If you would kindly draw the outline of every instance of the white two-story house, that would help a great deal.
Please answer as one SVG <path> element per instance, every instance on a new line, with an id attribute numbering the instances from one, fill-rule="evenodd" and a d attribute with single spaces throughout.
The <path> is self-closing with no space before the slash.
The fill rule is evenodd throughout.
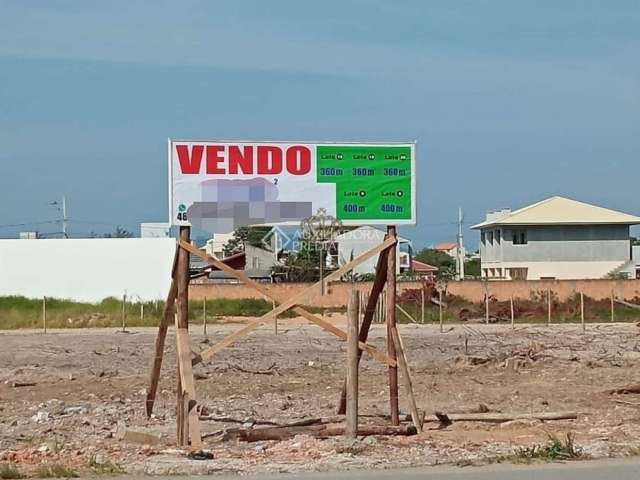
<path id="1" fill-rule="evenodd" d="M 586 279 L 603 278 L 617 274 L 635 277 L 635 265 L 633 261 L 630 237 L 630 225 L 640 224 L 640 217 L 588 204 L 562 197 L 556 196 L 517 210 L 501 209 L 487 213 L 485 221 L 472 227 L 481 233 L 480 249 L 482 277 L 492 279 Z"/>

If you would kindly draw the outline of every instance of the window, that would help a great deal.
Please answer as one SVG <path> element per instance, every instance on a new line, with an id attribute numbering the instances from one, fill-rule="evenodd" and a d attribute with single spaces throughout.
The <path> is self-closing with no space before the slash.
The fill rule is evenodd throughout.
<path id="1" fill-rule="evenodd" d="M 481 242 L 484 246 L 486 239 L 486 235 L 484 231 L 482 231 L 481 234 Z"/>
<path id="2" fill-rule="evenodd" d="M 526 231 L 524 230 L 513 230 L 512 235 L 512 241 L 514 245 L 523 245 L 527 244 L 527 240 Z"/>
<path id="3" fill-rule="evenodd" d="M 498 244 L 500 244 L 501 238 L 501 232 L 500 230 L 496 230 L 495 233 L 495 237 L 497 245 Z"/>
<path id="4" fill-rule="evenodd" d="M 527 280 L 528 268 L 509 268 L 509 275 L 512 280 Z"/>
<path id="5" fill-rule="evenodd" d="M 492 231 L 488 232 L 488 242 L 491 244 L 493 244 L 494 237 L 494 233 L 495 232 Z"/>

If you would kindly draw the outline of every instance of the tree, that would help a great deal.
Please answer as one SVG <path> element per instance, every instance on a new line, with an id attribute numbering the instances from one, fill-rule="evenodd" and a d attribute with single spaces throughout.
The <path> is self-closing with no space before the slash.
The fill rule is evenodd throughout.
<path id="1" fill-rule="evenodd" d="M 227 257 L 244 251 L 244 245 L 247 244 L 258 247 L 263 248 L 265 247 L 263 240 L 270 231 L 271 227 L 253 227 L 243 226 L 236 229 L 233 233 L 233 237 L 224 245 L 223 250 L 224 256 Z"/>
<path id="2" fill-rule="evenodd" d="M 469 259 L 465 264 L 465 276 L 476 277 L 481 277 L 481 262 L 479 258 Z"/>
<path id="3" fill-rule="evenodd" d="M 439 268 L 437 275 L 440 278 L 451 278 L 455 276 L 456 267 L 454 258 L 443 252 L 428 248 L 425 248 L 416 254 L 415 259 L 421 262 L 435 266 Z"/>
<path id="4" fill-rule="evenodd" d="M 133 233 L 125 229 L 118 226 L 112 233 L 108 233 L 104 234 L 104 238 L 131 238 L 133 237 Z"/>

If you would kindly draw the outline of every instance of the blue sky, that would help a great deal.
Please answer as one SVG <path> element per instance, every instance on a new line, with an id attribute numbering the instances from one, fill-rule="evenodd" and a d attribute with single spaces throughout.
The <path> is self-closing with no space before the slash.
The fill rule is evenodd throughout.
<path id="1" fill-rule="evenodd" d="M 468 224 L 482 220 L 485 210 L 505 206 L 518 207 L 556 193 L 640 215 L 638 184 L 640 173 L 640 1 L 408 1 L 352 0 L 312 2 L 296 1 L 0 1 L 0 225 L 52 220 L 58 213 L 46 203 L 67 194 L 72 232 L 111 231 L 116 223 L 133 230 L 140 221 L 163 221 L 167 218 L 166 137 L 338 140 L 418 140 L 419 153 L 419 226 L 401 230 L 418 246 L 454 239 L 458 205 L 464 208 Z M 0 229 L 0 237 L 20 229 L 57 230 L 55 224 Z M 478 242 L 475 234 L 468 235 L 472 247 Z"/>

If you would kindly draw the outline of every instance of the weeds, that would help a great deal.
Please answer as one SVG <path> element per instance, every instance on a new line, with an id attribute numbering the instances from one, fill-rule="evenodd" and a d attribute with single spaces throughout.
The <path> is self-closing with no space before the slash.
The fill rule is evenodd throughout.
<path id="1" fill-rule="evenodd" d="M 35 472 L 35 477 L 40 478 L 74 478 L 78 477 L 77 472 L 70 468 L 66 466 L 59 463 L 51 463 L 49 464 L 44 464 L 38 467 L 38 468 Z"/>
<path id="2" fill-rule="evenodd" d="M 103 461 L 98 461 L 98 457 L 96 455 L 92 455 L 90 458 L 88 463 L 90 468 L 92 468 L 96 474 L 110 474 L 114 475 L 126 473 L 125 469 L 120 465 L 109 460 Z"/>
<path id="3" fill-rule="evenodd" d="M 526 461 L 538 460 L 551 461 L 574 460 L 584 458 L 583 449 L 575 445 L 573 434 L 570 432 L 566 434 L 564 441 L 553 435 L 549 435 L 549 439 L 546 444 L 542 445 L 537 444 L 530 447 L 519 447 L 514 450 L 514 458 Z"/>
<path id="4" fill-rule="evenodd" d="M 22 475 L 14 465 L 10 464 L 0 464 L 0 479 L 12 480 L 13 479 L 21 479 Z"/>

